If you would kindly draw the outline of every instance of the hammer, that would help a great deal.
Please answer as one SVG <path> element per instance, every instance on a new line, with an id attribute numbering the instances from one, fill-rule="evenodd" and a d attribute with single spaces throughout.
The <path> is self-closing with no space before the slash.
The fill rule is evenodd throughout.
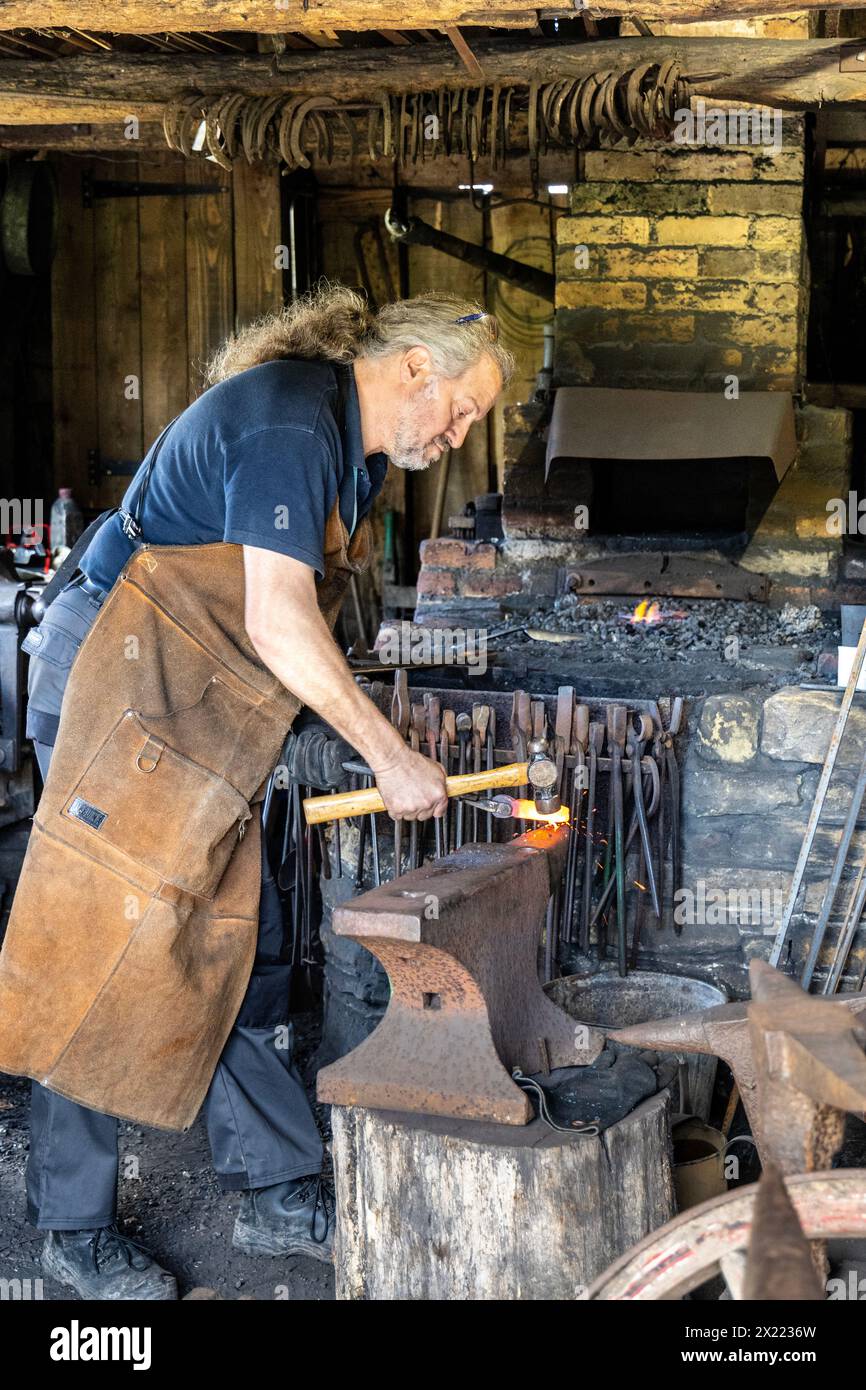
<path id="1" fill-rule="evenodd" d="M 446 793 L 449 799 L 494 788 L 509 788 L 531 783 L 536 806 L 540 814 L 547 816 L 558 810 L 561 804 L 556 788 L 556 765 L 539 746 L 544 740 L 533 740 L 530 746 L 530 760 L 446 778 Z M 306 798 L 303 803 L 307 824 L 314 824 L 382 811 L 386 809 L 380 794 L 375 787 L 353 791 L 336 793 Z"/>

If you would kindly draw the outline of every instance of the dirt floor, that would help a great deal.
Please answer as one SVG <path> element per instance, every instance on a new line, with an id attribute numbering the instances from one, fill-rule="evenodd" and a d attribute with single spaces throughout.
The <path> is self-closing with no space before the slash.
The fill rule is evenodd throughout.
<path id="1" fill-rule="evenodd" d="M 231 1234 L 241 1194 L 221 1194 L 212 1168 L 204 1123 L 200 1118 L 187 1134 L 172 1134 L 121 1122 L 119 1139 L 120 1167 L 118 1225 L 127 1235 L 144 1245 L 160 1263 L 177 1277 L 181 1298 L 195 1287 L 212 1287 L 226 1300 L 248 1295 L 259 1300 L 334 1300 L 334 1280 L 331 1268 L 310 1258 L 254 1258 L 232 1249 Z M 24 1173 L 28 1150 L 29 1081 L 0 1075 L 0 1279 L 41 1279 L 40 1253 L 45 1236 L 27 1223 L 25 1216 Z M 303 1068 L 317 1042 L 316 1018 L 294 1016 L 298 1038 L 297 1063 Z M 71 1290 L 47 1278 L 41 1291 L 46 1300 L 76 1299 Z M 124 1155 L 137 1159 L 138 1177 L 125 1176 Z M 326 1109 L 315 1107 L 323 1134 L 328 1134 Z"/>

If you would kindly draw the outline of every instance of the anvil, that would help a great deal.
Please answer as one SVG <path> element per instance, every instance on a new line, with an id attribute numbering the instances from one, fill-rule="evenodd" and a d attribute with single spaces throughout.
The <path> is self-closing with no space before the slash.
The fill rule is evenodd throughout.
<path id="1" fill-rule="evenodd" d="M 454 853 L 370 891 L 339 907 L 334 914 L 333 931 L 362 943 L 383 963 L 393 991 L 385 1014 L 375 1031 L 350 1054 L 318 1072 L 318 1099 L 335 1104 L 467 1118 L 520 1125 L 532 1119 L 531 1103 L 509 1074 L 516 1066 L 526 1073 L 592 1063 L 604 1047 L 603 1034 L 576 1022 L 547 998 L 538 980 L 537 952 L 548 899 L 561 877 L 570 831 L 564 826 L 545 826 L 505 843 L 468 844 Z"/>
<path id="2" fill-rule="evenodd" d="M 722 1005 L 695 1014 L 652 1021 L 610 1033 L 612 1040 L 637 1047 L 715 1055 L 726 1061 L 734 1073 L 763 1166 L 774 1162 L 785 1175 L 828 1169 L 842 1141 L 845 1113 L 866 1111 L 866 1016 L 866 993 L 843 995 L 830 999 L 806 994 L 799 984 L 762 960 L 753 960 L 750 965 L 751 1001 Z"/>

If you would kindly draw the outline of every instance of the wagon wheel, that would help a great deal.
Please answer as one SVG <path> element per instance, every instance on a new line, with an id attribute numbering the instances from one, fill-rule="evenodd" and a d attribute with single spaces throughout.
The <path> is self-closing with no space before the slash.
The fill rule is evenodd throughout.
<path id="1" fill-rule="evenodd" d="M 742 1187 L 688 1210 L 654 1232 L 611 1265 L 582 1295 L 589 1301 L 619 1301 L 678 1300 L 720 1272 L 723 1260 L 746 1250 L 751 1233 L 753 1210 L 758 1184 Z M 866 1169 L 845 1169 L 787 1177 L 784 1182 L 806 1238 L 817 1240 L 866 1237 Z"/>
<path id="2" fill-rule="evenodd" d="M 51 166 L 40 161 L 17 160 L 10 163 L 0 211 L 0 242 L 7 268 L 12 274 L 32 276 L 46 273 L 53 259 L 57 235 L 58 207 L 55 177 Z"/>

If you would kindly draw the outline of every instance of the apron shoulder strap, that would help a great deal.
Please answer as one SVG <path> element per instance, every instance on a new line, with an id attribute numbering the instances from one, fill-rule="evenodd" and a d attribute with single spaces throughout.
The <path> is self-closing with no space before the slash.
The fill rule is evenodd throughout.
<path id="1" fill-rule="evenodd" d="M 180 416 L 176 416 L 164 428 L 153 447 L 140 484 L 131 513 L 123 508 L 116 509 L 121 518 L 124 534 L 133 541 L 141 541 L 142 533 L 141 521 L 144 503 L 153 471 L 167 434 Z"/>
<path id="2" fill-rule="evenodd" d="M 39 603 L 43 612 L 47 609 L 59 592 L 74 575 L 78 568 L 78 562 L 102 525 L 114 515 L 117 509 L 113 508 L 105 511 L 89 524 L 75 542 L 67 555 L 39 596 Z"/>

